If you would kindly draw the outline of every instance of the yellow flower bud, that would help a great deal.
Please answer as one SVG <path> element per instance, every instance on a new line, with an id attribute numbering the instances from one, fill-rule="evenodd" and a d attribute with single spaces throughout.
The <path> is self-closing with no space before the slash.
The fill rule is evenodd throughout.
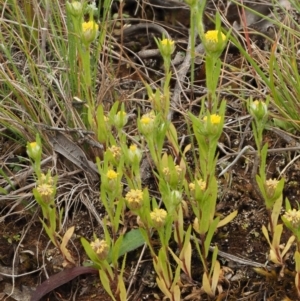
<path id="1" fill-rule="evenodd" d="M 82 25 L 82 40 L 84 44 L 88 46 L 91 43 L 96 39 L 99 27 L 98 24 L 93 21 L 88 21 L 90 22 L 83 22 Z"/>
<path id="2" fill-rule="evenodd" d="M 166 39 L 166 38 L 160 41 L 159 42 L 159 48 L 162 56 L 165 57 L 170 57 L 174 51 L 175 50 L 174 41 L 170 39 Z"/>
<path id="3" fill-rule="evenodd" d="M 74 17 L 80 17 L 82 15 L 83 11 L 83 7 L 82 3 L 78 1 L 74 1 L 70 3 L 71 2 L 67 1 L 66 6 L 66 8 L 70 14 Z"/>
<path id="4" fill-rule="evenodd" d="M 151 113 L 144 114 L 140 120 L 140 129 L 142 134 L 145 135 L 151 134 L 153 131 L 154 130 L 155 116 L 154 112 L 149 112 Z"/>
<path id="5" fill-rule="evenodd" d="M 30 158 L 34 160 L 38 159 L 41 155 L 42 149 L 41 151 L 41 147 L 36 143 L 38 142 L 30 142 L 32 143 L 27 143 L 27 153 Z"/>
<path id="6" fill-rule="evenodd" d="M 267 117 L 268 113 L 268 109 L 266 103 L 262 101 L 256 100 L 250 103 L 250 114 L 255 118 L 258 120 L 262 120 Z"/>
<path id="7" fill-rule="evenodd" d="M 119 129 L 123 128 L 126 124 L 128 120 L 128 116 L 126 112 L 124 111 L 119 111 L 114 117 L 114 123 L 115 127 Z"/>

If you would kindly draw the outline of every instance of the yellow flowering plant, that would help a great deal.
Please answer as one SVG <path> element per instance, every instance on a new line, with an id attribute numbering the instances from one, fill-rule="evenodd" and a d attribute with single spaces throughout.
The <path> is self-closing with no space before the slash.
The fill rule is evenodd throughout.
<path id="1" fill-rule="evenodd" d="M 105 239 L 101 239 L 101 240 L 94 235 L 94 240 L 89 243 L 85 238 L 81 237 L 81 242 L 83 246 L 86 253 L 92 262 L 93 266 L 99 271 L 99 277 L 102 284 L 105 290 L 111 298 L 112 300 L 117 301 L 115 300 L 126 301 L 127 299 L 126 292 L 123 275 L 124 271 L 124 267 L 122 267 L 119 273 L 115 273 L 118 269 L 118 261 L 120 248 L 122 244 L 123 239 L 123 235 L 119 236 L 119 237 L 115 242 L 111 240 L 109 233 L 105 225 Z M 114 284 L 117 284 L 117 291 L 112 291 L 112 287 L 114 287 Z M 123 261 L 123 266 L 126 260 L 126 255 L 125 254 Z"/>
<path id="2" fill-rule="evenodd" d="M 70 83 L 73 94 L 78 97 L 87 101 L 87 106 L 82 107 L 82 117 L 86 125 L 92 130 L 96 131 L 96 109 L 92 91 L 94 88 L 94 79 L 92 79 L 92 74 L 96 66 L 91 66 L 91 44 L 97 39 L 99 31 L 99 26 L 95 21 L 93 15 L 93 10 L 86 0 L 82 2 L 77 1 L 67 2 L 66 4 L 69 46 L 68 49 L 68 57 L 70 69 Z M 89 20 L 85 22 L 84 15 L 89 13 Z M 96 52 L 98 52 L 101 46 L 99 43 L 96 48 Z"/>
<path id="3" fill-rule="evenodd" d="M 108 146 L 111 136 L 111 130 L 112 126 L 111 122 L 104 112 L 102 104 L 97 107 L 96 114 L 96 126 L 94 127 L 96 136 L 99 143 L 101 143 L 105 148 L 107 144 Z"/>
<path id="4" fill-rule="evenodd" d="M 128 148 L 126 145 L 122 148 L 125 158 L 124 175 L 130 187 L 141 188 L 142 184 L 140 168 L 140 163 L 142 159 L 142 152 L 140 146 L 139 146 L 135 144 L 131 144 Z"/>
<path id="5" fill-rule="evenodd" d="M 183 186 L 184 179 L 186 174 L 186 167 L 185 163 L 183 159 L 177 164 L 174 163 L 174 158 L 170 155 L 166 155 L 168 154 L 164 153 L 161 160 L 161 175 L 166 183 L 168 183 L 169 187 L 174 190 L 180 190 Z"/>
<path id="6" fill-rule="evenodd" d="M 283 229 L 283 224 L 277 224 L 282 206 L 283 199 L 284 177 L 280 180 L 274 179 L 267 179 L 266 172 L 266 168 L 268 147 L 267 143 L 262 146 L 263 138 L 263 131 L 265 130 L 268 119 L 268 104 L 271 99 L 267 98 L 266 102 L 259 100 L 253 101 L 251 97 L 247 103 L 248 111 L 253 118 L 252 125 L 253 134 L 254 136 L 257 149 L 257 154 L 256 156 L 252 174 L 256 175 L 254 181 L 256 181 L 259 193 L 264 201 L 268 215 L 268 228 L 264 224 L 262 227 L 262 232 L 268 242 L 269 246 L 270 246 L 269 259 L 276 264 L 283 266 L 284 264 L 284 257 L 291 246 L 295 237 L 291 236 L 286 244 L 284 249 L 282 250 L 280 242 Z M 257 167 L 259 164 L 259 173 L 257 174 Z"/>
<path id="7" fill-rule="evenodd" d="M 156 281 L 159 288 L 170 300 L 175 301 L 180 301 L 180 288 L 178 284 L 180 273 L 180 267 L 179 263 L 173 273 L 172 265 L 169 258 L 169 241 L 171 237 L 172 233 L 172 229 L 173 219 L 172 213 L 168 212 L 163 209 L 159 209 L 154 202 L 154 208 L 150 215 L 150 222 L 153 227 L 158 233 L 160 239 L 161 245 L 158 255 L 154 255 L 153 260 L 153 265 L 157 275 Z"/>
<path id="8" fill-rule="evenodd" d="M 56 189 L 57 183 L 57 177 L 52 177 L 50 170 L 45 175 L 41 169 L 42 143 L 39 135 L 37 133 L 35 142 L 27 143 L 27 152 L 32 161 L 33 169 L 35 173 L 37 186 L 33 190 L 33 195 L 37 203 L 41 207 L 43 218 L 40 219 L 44 229 L 54 246 L 58 248 L 64 258 L 63 266 L 75 266 L 75 261 L 66 246 L 74 231 L 74 227 L 69 228 L 62 237 L 58 234 L 61 230 L 61 225 L 63 210 L 59 209 L 55 202 Z"/>
<path id="9" fill-rule="evenodd" d="M 162 115 L 151 112 L 144 115 L 137 121 L 138 125 L 139 132 L 144 136 L 142 136 L 147 143 L 151 157 L 156 167 L 159 171 L 161 168 L 161 155 L 163 152 L 163 146 L 165 142 L 165 138 L 169 127 L 169 122 L 165 120 L 165 119 Z"/>
<path id="10" fill-rule="evenodd" d="M 203 20 L 202 14 L 198 13 L 197 18 L 198 33 L 202 42 L 203 46 L 205 50 L 205 61 L 206 81 L 208 105 L 208 109 L 211 113 L 215 113 L 218 106 L 218 99 L 216 93 L 219 81 L 221 70 L 221 62 L 220 57 L 227 43 L 228 38 L 231 32 L 229 31 L 226 36 L 223 33 L 221 27 L 221 20 L 220 15 L 217 11 L 215 22 L 215 30 L 210 30 L 204 33 Z M 202 10 L 205 4 L 201 3 Z"/>
<path id="11" fill-rule="evenodd" d="M 94 20 L 90 20 L 90 21 L 82 23 L 82 35 L 81 37 L 83 44 L 87 46 L 87 47 L 96 39 L 99 28 L 99 26 Z"/>
<path id="12" fill-rule="evenodd" d="M 277 264 L 283 265 L 283 259 L 286 252 L 287 252 L 293 241 L 291 237 L 283 250 L 281 249 L 280 242 L 283 226 L 282 224 L 278 224 L 278 220 L 282 206 L 283 198 L 282 194 L 284 186 L 284 177 L 280 180 L 270 179 L 266 180 L 266 166 L 267 150 L 268 148 L 266 143 L 261 150 L 259 154 L 260 162 L 259 174 L 256 175 L 256 182 L 265 204 L 267 210 L 269 221 L 268 229 L 263 225 L 262 231 L 270 246 L 270 250 L 269 259 Z M 271 235 L 271 239 L 269 236 L 268 230 Z"/>
<path id="13" fill-rule="evenodd" d="M 162 39 L 155 39 L 157 45 L 163 58 L 164 63 L 165 75 L 162 81 L 160 90 L 158 87 L 154 93 L 152 89 L 149 85 L 146 85 L 147 90 L 149 99 L 151 103 L 153 110 L 158 113 L 161 113 L 164 119 L 167 120 L 170 108 L 170 82 L 172 74 L 170 70 L 171 60 L 171 56 L 175 49 L 175 42 L 169 38 L 165 38 L 164 35 Z"/>
<path id="14" fill-rule="evenodd" d="M 203 176 L 203 180 L 205 181 L 210 172 L 215 170 L 216 158 L 216 153 L 218 142 L 223 130 L 224 118 L 226 105 L 225 101 L 222 101 L 218 113 L 211 114 L 208 112 L 205 114 L 204 110 L 201 111 L 199 117 L 195 116 L 190 113 L 189 116 L 191 120 L 194 133 L 195 133 L 195 137 L 199 146 L 199 158 L 201 169 Z"/>
<path id="15" fill-rule="evenodd" d="M 247 107 L 248 111 L 253 118 L 252 125 L 253 133 L 255 140 L 256 145 L 259 155 L 261 150 L 263 137 L 262 136 L 264 131 L 267 124 L 269 114 L 268 113 L 268 106 L 270 101 L 270 97 L 266 97 L 266 101 L 258 100 L 253 100 L 250 96 L 250 98 L 247 103 Z"/>
<path id="16" fill-rule="evenodd" d="M 215 176 L 215 172 L 217 163 L 217 153 L 218 141 L 222 133 L 223 129 L 224 120 L 226 105 L 225 101 L 222 101 L 218 110 L 214 109 L 214 113 L 211 113 L 203 107 L 198 117 L 190 113 L 189 115 L 199 150 L 198 164 L 200 168 L 199 172 L 190 183 L 185 182 L 185 192 L 191 201 L 192 208 L 195 215 L 193 227 L 198 236 L 200 244 L 196 244 L 197 249 L 204 269 L 203 278 L 203 288 L 206 293 L 211 296 L 215 296 L 216 286 L 220 271 L 220 265 L 217 259 L 217 247 L 214 251 L 212 265 L 208 264 L 208 253 L 213 235 L 217 228 L 229 223 L 237 214 L 235 210 L 221 221 L 219 217 L 215 218 L 218 187 L 217 180 Z"/>
<path id="17" fill-rule="evenodd" d="M 99 172 L 101 176 L 101 185 L 100 189 L 101 195 L 101 201 L 106 209 L 107 217 L 112 228 L 112 234 L 114 238 L 117 235 L 120 222 L 123 218 L 122 215 L 124 211 L 125 204 L 122 195 L 122 185 L 121 181 L 123 174 L 124 158 L 121 158 L 118 166 L 116 171 L 111 166 L 109 160 L 109 155 L 105 152 L 103 162 L 100 163 L 100 161 L 97 157 L 97 164 Z"/>

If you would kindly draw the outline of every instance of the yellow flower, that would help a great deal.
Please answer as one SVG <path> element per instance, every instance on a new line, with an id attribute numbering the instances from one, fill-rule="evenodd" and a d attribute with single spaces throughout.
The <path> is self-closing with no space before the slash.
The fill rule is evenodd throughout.
<path id="1" fill-rule="evenodd" d="M 291 223 L 292 227 L 296 229 L 299 228 L 300 224 L 300 211 L 295 209 L 291 210 L 288 210 L 284 215 L 285 218 Z"/>
<path id="2" fill-rule="evenodd" d="M 203 191 L 206 189 L 206 182 L 201 179 L 197 180 L 196 182 L 202 192 Z M 194 191 L 196 186 L 195 182 L 193 183 L 194 182 L 190 183 L 189 184 L 189 189 L 192 191 Z"/>
<path id="3" fill-rule="evenodd" d="M 220 42 L 219 41 L 219 31 L 215 30 L 210 30 L 205 33 L 205 37 L 206 41 L 216 43 Z M 221 39 L 223 43 L 226 39 L 226 36 L 221 32 Z"/>
<path id="4" fill-rule="evenodd" d="M 111 170 L 108 170 L 107 174 L 106 174 L 108 179 L 111 180 L 115 180 L 117 178 L 118 174 L 118 172 L 117 174 L 114 170 L 110 169 Z"/>
<path id="5" fill-rule="evenodd" d="M 36 148 L 37 146 L 37 142 L 33 142 L 29 143 L 29 144 L 31 148 Z"/>
<path id="6" fill-rule="evenodd" d="M 220 53 L 223 49 L 225 45 L 226 40 L 226 36 L 221 32 L 220 32 L 217 30 L 210 30 L 205 33 L 203 42 L 207 52 L 216 53 Z"/>
<path id="7" fill-rule="evenodd" d="M 109 148 L 107 149 L 111 152 L 112 156 L 116 159 L 119 159 L 121 156 L 121 148 L 117 146 L 114 145 Z"/>
<path id="8" fill-rule="evenodd" d="M 42 196 L 47 196 L 45 197 L 52 195 L 54 191 L 53 187 L 51 185 L 44 183 L 45 184 L 38 185 L 37 188 L 38 193 Z"/>
<path id="9" fill-rule="evenodd" d="M 279 182 L 278 180 L 274 179 L 268 179 L 270 180 L 266 180 L 265 185 L 266 193 L 269 198 L 272 198 L 273 197 L 276 190 L 277 186 Z"/>
<path id="10" fill-rule="evenodd" d="M 155 208 L 150 214 L 150 216 L 152 223 L 155 228 L 161 228 L 165 224 L 167 216 L 167 212 L 163 209 Z"/>
<path id="11" fill-rule="evenodd" d="M 162 171 L 165 176 L 169 176 L 170 175 L 170 171 L 169 167 L 164 167 Z"/>
<path id="12" fill-rule="evenodd" d="M 137 146 L 134 144 L 132 144 L 129 149 L 133 152 L 135 152 L 137 150 Z"/>
<path id="13" fill-rule="evenodd" d="M 146 135 L 152 133 L 154 129 L 155 117 L 155 116 L 154 112 L 150 111 L 152 112 L 143 115 L 140 120 L 140 130 L 142 134 Z"/>
<path id="14" fill-rule="evenodd" d="M 36 143 L 38 142 L 30 142 L 32 143 L 27 143 L 27 153 L 30 158 L 34 160 L 38 159 L 40 157 L 41 153 L 41 147 Z"/>
<path id="15" fill-rule="evenodd" d="M 211 115 L 210 116 L 210 120 L 211 124 L 216 125 L 220 123 L 221 121 L 221 116 L 217 114 L 213 114 Z M 207 121 L 207 117 L 206 115 L 203 119 L 203 121 Z"/>
<path id="16" fill-rule="evenodd" d="M 132 164 L 134 162 L 138 162 L 140 161 L 142 157 L 142 153 L 140 149 L 134 144 L 133 144 L 129 147 L 128 154 L 128 158 Z"/>
<path id="17" fill-rule="evenodd" d="M 159 48 L 162 56 L 165 57 L 170 57 L 171 55 L 174 51 L 175 50 L 174 41 L 170 39 L 166 39 L 166 38 L 160 41 L 159 42 Z"/>
<path id="18" fill-rule="evenodd" d="M 125 198 L 128 203 L 128 205 L 129 209 L 134 210 L 136 210 L 142 207 L 143 196 L 143 192 L 141 190 L 137 189 L 132 189 L 126 194 Z"/>
<path id="19" fill-rule="evenodd" d="M 97 238 L 95 241 L 90 243 L 90 245 L 92 248 L 96 253 L 97 254 L 99 259 L 102 260 L 106 259 L 108 255 L 109 251 L 109 247 L 106 241 L 102 240 L 101 241 Z"/>
<path id="20" fill-rule="evenodd" d="M 145 124 L 143 125 L 147 125 L 151 122 L 152 118 L 151 120 L 149 116 L 143 116 L 141 119 L 141 123 Z"/>
<path id="21" fill-rule="evenodd" d="M 98 24 L 93 21 L 89 21 L 87 22 L 83 22 L 82 24 L 82 28 L 83 32 L 86 32 L 90 30 L 96 30 L 96 32 L 99 28 Z"/>
<path id="22" fill-rule="evenodd" d="M 88 45 L 95 40 L 99 28 L 98 24 L 93 21 L 89 21 L 87 22 L 83 22 L 82 25 L 82 40 L 84 44 Z"/>
<path id="23" fill-rule="evenodd" d="M 166 38 L 162 40 L 161 43 L 163 46 L 169 46 L 167 45 L 173 46 L 174 45 L 174 41 L 170 39 L 166 39 Z"/>
<path id="24" fill-rule="evenodd" d="M 182 169 L 179 165 L 176 165 L 175 168 L 177 175 L 180 176 L 181 175 L 183 170 Z"/>

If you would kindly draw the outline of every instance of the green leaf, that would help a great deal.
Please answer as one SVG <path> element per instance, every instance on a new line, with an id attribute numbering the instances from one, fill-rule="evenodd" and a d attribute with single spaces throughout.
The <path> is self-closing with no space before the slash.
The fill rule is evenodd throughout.
<path id="1" fill-rule="evenodd" d="M 209 274 L 209 278 L 211 278 L 213 272 L 215 267 L 216 261 L 217 263 L 218 247 L 216 246 L 213 251 L 211 263 L 211 269 Z"/>
<path id="2" fill-rule="evenodd" d="M 104 270 L 99 270 L 100 279 L 103 286 L 106 291 L 112 299 L 112 300 L 116 301 L 116 299 L 114 297 L 110 287 L 110 281 L 107 275 Z"/>
<path id="3" fill-rule="evenodd" d="M 0 174 L 9 184 L 12 188 L 14 191 L 15 189 L 15 187 L 13 183 L 10 179 L 0 167 Z M 0 187 L 0 194 L 6 195 L 8 193 L 5 188 Z"/>
<path id="4" fill-rule="evenodd" d="M 145 242 L 144 238 L 139 229 L 133 229 L 124 235 L 120 248 L 120 250 L 118 256 L 119 257 L 123 256 L 124 254 L 134 250 L 142 246 Z M 110 259 L 112 255 L 110 253 L 108 258 Z"/>
<path id="5" fill-rule="evenodd" d="M 206 236 L 204 244 L 205 244 L 205 254 L 206 258 L 208 256 L 209 248 L 213 236 L 215 231 L 217 228 L 219 221 L 219 217 L 218 217 L 216 218 L 215 218 L 211 224 L 210 224 L 208 232 Z"/>
<path id="6" fill-rule="evenodd" d="M 114 244 L 113 248 L 111 253 L 110 251 L 111 259 L 109 255 L 108 259 L 109 257 L 108 261 L 111 262 L 112 262 L 113 266 L 117 266 L 117 262 L 119 257 L 119 252 L 122 245 L 122 242 L 124 237 L 122 234 L 116 241 Z"/>
<path id="7" fill-rule="evenodd" d="M 47 234 L 50 239 L 55 246 L 58 247 L 57 244 L 55 237 L 55 232 L 53 232 L 53 229 L 52 229 L 46 225 L 46 223 L 41 219 L 40 218 L 41 224 L 42 222 L 43 227 Z"/>

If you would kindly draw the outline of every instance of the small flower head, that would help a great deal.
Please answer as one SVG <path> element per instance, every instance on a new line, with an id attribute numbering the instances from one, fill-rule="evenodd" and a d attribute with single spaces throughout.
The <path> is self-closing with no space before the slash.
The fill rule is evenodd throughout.
<path id="1" fill-rule="evenodd" d="M 140 130 L 143 135 L 147 135 L 152 133 L 154 131 L 155 123 L 155 115 L 153 111 L 150 111 L 152 112 L 143 115 L 140 120 Z"/>
<path id="2" fill-rule="evenodd" d="M 175 165 L 175 169 L 178 176 L 182 175 L 183 170 L 182 169 L 179 165 Z"/>
<path id="3" fill-rule="evenodd" d="M 117 146 L 114 145 L 108 148 L 108 149 L 111 153 L 114 159 L 119 160 L 121 156 L 122 152 L 121 153 L 121 148 Z"/>
<path id="4" fill-rule="evenodd" d="M 161 173 L 162 171 L 162 175 L 165 180 L 173 189 L 177 189 L 182 181 L 185 175 L 185 169 L 184 169 L 179 165 L 175 165 L 168 163 L 169 165 L 162 168 Z"/>
<path id="5" fill-rule="evenodd" d="M 195 185 L 196 182 L 199 187 L 201 191 L 205 191 L 206 187 L 206 182 L 201 179 L 200 179 L 198 180 L 197 180 L 194 182 L 189 183 L 189 187 L 190 191 L 195 191 L 196 185 L 196 183 Z"/>
<path id="6" fill-rule="evenodd" d="M 40 196 L 46 204 L 47 203 L 51 201 L 51 199 L 52 195 L 54 194 L 54 190 L 53 186 L 45 183 L 43 184 L 38 185 L 36 189 Z"/>
<path id="7" fill-rule="evenodd" d="M 175 49 L 174 41 L 170 39 L 164 38 L 164 39 L 159 41 L 158 44 L 161 54 L 163 57 L 167 57 L 169 58 L 171 56 Z"/>
<path id="8" fill-rule="evenodd" d="M 226 43 L 226 37 L 221 31 L 215 30 L 210 30 L 205 33 L 203 42 L 207 52 L 212 53 L 218 53 L 222 51 Z"/>
<path id="9" fill-rule="evenodd" d="M 279 182 L 278 180 L 274 179 L 268 179 L 270 180 L 266 180 L 265 184 L 265 188 L 266 194 L 268 198 L 272 198 L 274 196 L 277 186 Z"/>
<path id="10" fill-rule="evenodd" d="M 216 125 L 220 124 L 221 120 L 221 116 L 217 114 L 213 114 L 211 115 L 210 116 L 210 121 L 212 125 Z M 206 115 L 203 119 L 203 121 L 207 122 L 207 117 Z"/>
<path id="11" fill-rule="evenodd" d="M 164 167 L 162 171 L 162 172 L 165 177 L 169 177 L 170 175 L 170 171 L 169 167 Z"/>
<path id="12" fill-rule="evenodd" d="M 82 16 L 83 10 L 83 6 L 81 2 L 77 1 L 75 1 L 71 2 L 67 1 L 66 6 L 67 11 L 74 17 L 78 17 Z"/>
<path id="13" fill-rule="evenodd" d="M 267 117 L 268 113 L 268 108 L 266 103 L 262 101 L 258 100 L 254 100 L 256 101 L 250 101 L 250 103 L 249 110 L 251 115 L 258 120 L 263 120 Z"/>
<path id="14" fill-rule="evenodd" d="M 98 238 L 94 240 L 96 241 L 91 242 L 90 245 L 94 251 L 98 256 L 99 259 L 101 260 L 105 260 L 107 258 L 109 251 L 109 246 L 106 241 L 102 240 L 100 241 Z"/>
<path id="15" fill-rule="evenodd" d="M 118 173 L 111 169 L 109 170 L 108 170 L 106 175 L 109 180 L 116 180 L 118 176 Z"/>
<path id="16" fill-rule="evenodd" d="M 132 210 L 136 210 L 141 208 L 143 204 L 143 193 L 141 190 L 137 189 L 132 189 L 126 194 L 125 198 L 127 202 L 128 207 Z"/>
<path id="17" fill-rule="evenodd" d="M 101 187 L 103 184 L 103 189 L 107 190 L 107 192 L 111 192 L 116 193 L 118 192 L 121 186 L 120 181 L 120 175 L 112 169 L 108 169 L 106 173 L 102 174 L 101 175 L 101 183 L 102 181 Z"/>
<path id="18" fill-rule="evenodd" d="M 120 111 L 114 116 L 113 121 L 114 121 L 114 125 L 115 125 L 117 129 L 122 129 L 126 124 L 128 120 L 128 116 L 126 112 L 124 111 Z"/>
<path id="19" fill-rule="evenodd" d="M 99 27 L 97 23 L 93 21 L 89 21 L 87 22 L 83 22 L 82 25 L 82 40 L 85 45 L 89 46 L 96 38 L 98 31 Z"/>
<path id="20" fill-rule="evenodd" d="M 200 133 L 206 136 L 220 136 L 222 132 L 223 127 L 222 116 L 217 114 L 210 114 L 212 115 L 204 116 L 205 117 L 201 120 L 203 121 L 201 128 L 199 128 Z"/>
<path id="21" fill-rule="evenodd" d="M 32 143 L 27 143 L 27 153 L 30 158 L 34 160 L 39 159 L 41 155 L 42 150 L 40 146 L 37 142 L 30 142 Z"/>
<path id="22" fill-rule="evenodd" d="M 153 227 L 158 229 L 164 226 L 166 221 L 167 216 L 167 212 L 163 209 L 155 208 L 150 214 L 151 222 L 152 220 Z"/>
<path id="23" fill-rule="evenodd" d="M 134 162 L 138 162 L 140 161 L 142 157 L 142 153 L 140 149 L 136 146 L 138 145 L 133 144 L 129 147 L 128 152 L 128 158 L 132 164 Z"/>
<path id="24" fill-rule="evenodd" d="M 291 209 L 286 212 L 285 211 L 284 217 L 291 225 L 294 229 L 298 229 L 300 226 L 300 210 L 293 209 L 292 211 Z"/>

